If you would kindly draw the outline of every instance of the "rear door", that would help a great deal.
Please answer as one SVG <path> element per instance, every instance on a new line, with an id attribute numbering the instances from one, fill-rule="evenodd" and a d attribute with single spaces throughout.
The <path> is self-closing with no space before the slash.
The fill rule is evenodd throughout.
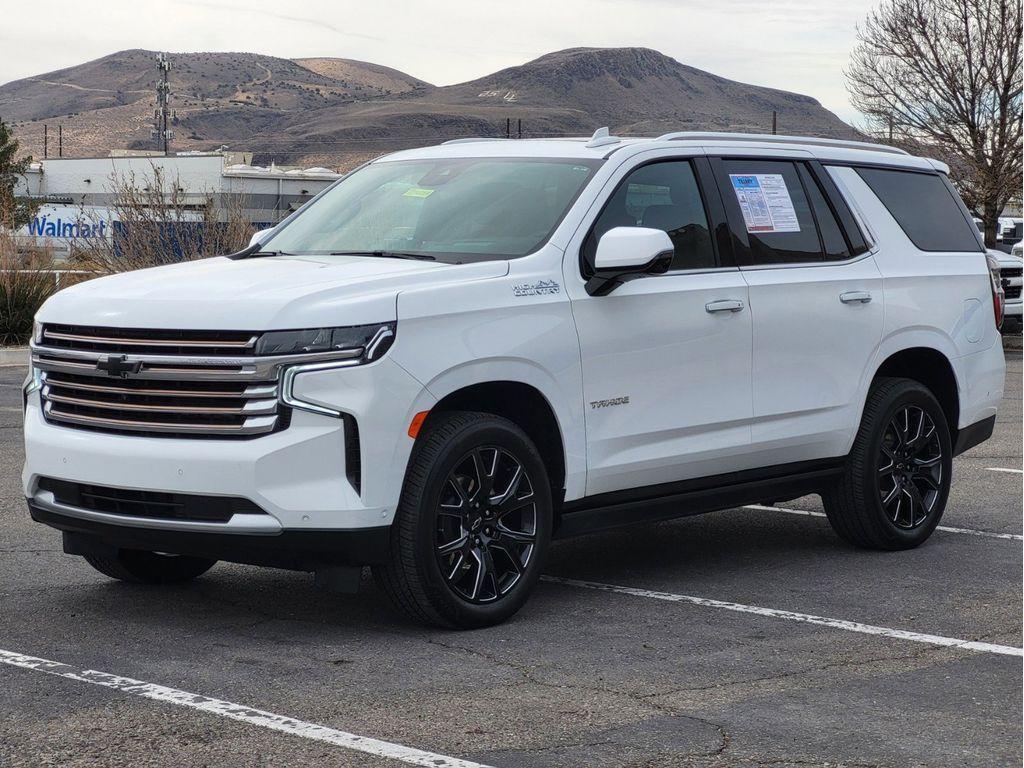
<path id="1" fill-rule="evenodd" d="M 865 239 L 829 176 L 813 158 L 797 156 L 776 158 L 721 156 L 711 160 L 728 216 L 740 270 L 748 286 L 753 329 L 751 458 L 757 466 L 777 465 L 842 455 L 860 418 L 858 396 L 863 376 L 884 330 L 882 279 Z"/>

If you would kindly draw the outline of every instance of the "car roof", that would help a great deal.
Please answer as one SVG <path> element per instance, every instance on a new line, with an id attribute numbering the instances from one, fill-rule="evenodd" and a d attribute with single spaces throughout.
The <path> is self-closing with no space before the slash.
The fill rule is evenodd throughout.
<path id="1" fill-rule="evenodd" d="M 482 137 L 451 140 L 438 145 L 396 152 L 382 157 L 379 161 L 458 158 L 553 158 L 602 160 L 617 154 L 626 156 L 653 149 L 683 149 L 711 154 L 718 152 L 733 154 L 749 152 L 759 154 L 781 154 L 785 151 L 801 151 L 818 160 L 852 164 L 886 165 L 949 173 L 948 167 L 939 161 L 913 156 L 898 148 L 865 142 L 804 136 L 715 132 L 675 132 L 656 137 L 618 137 L 610 135 L 606 129 L 599 129 L 592 137 L 574 137 L 515 139 Z"/>

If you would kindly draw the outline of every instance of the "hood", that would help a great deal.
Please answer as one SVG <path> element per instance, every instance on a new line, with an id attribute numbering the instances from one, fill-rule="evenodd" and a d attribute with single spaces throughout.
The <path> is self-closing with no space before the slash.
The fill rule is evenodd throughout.
<path id="1" fill-rule="evenodd" d="M 87 281 L 58 292 L 43 305 L 37 317 L 43 322 L 114 327 L 259 330 L 350 325 L 396 320 L 396 296 L 403 288 L 499 277 L 508 273 L 508 262 L 494 261 L 457 265 L 435 262 L 357 256 L 271 257 L 234 260 L 218 257 L 119 274 Z"/>
<path id="2" fill-rule="evenodd" d="M 1020 254 L 1012 253 L 1008 253 L 995 249 L 989 248 L 986 252 L 997 260 L 1002 268 L 1011 268 L 1020 267 L 1024 264 L 1024 260 Z"/>

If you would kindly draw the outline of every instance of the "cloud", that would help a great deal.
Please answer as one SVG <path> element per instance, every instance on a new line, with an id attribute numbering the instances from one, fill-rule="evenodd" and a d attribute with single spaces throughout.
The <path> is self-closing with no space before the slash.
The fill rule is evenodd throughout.
<path id="1" fill-rule="evenodd" d="M 385 38 L 346 30 L 320 19 L 296 16 L 263 9 L 250 5 L 242 6 L 216 2 L 207 2 L 203 0 L 173 0 L 180 5 L 185 5 L 232 13 L 257 14 L 294 23 L 308 25 L 320 29 L 326 29 L 339 35 L 359 39 L 380 42 L 384 42 Z"/>

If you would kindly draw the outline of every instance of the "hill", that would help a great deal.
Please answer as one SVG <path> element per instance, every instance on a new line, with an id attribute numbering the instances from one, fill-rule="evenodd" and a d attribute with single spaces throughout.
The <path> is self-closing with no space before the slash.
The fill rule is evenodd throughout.
<path id="1" fill-rule="evenodd" d="M 856 132 L 809 96 L 735 82 L 689 66 L 654 50 L 642 48 L 577 48 L 555 52 L 465 83 L 437 88 L 405 73 L 379 65 L 340 58 L 307 58 L 289 60 L 249 53 L 172 54 L 171 86 L 178 118 L 176 149 L 209 149 L 223 145 L 257 151 L 257 161 L 344 166 L 387 150 L 469 135 L 504 135 L 507 119 L 516 127 L 521 119 L 525 136 L 587 135 L 603 124 L 622 134 L 651 134 L 672 130 L 724 130 L 765 132 L 770 130 L 772 110 L 778 113 L 780 132 L 841 137 L 852 137 Z M 146 147 L 156 74 L 153 51 L 123 51 L 82 65 L 0 86 L 0 115 L 15 123 L 15 131 L 28 149 L 41 156 L 41 121 L 64 123 L 65 147 L 72 154 L 101 154 L 114 147 Z"/>

